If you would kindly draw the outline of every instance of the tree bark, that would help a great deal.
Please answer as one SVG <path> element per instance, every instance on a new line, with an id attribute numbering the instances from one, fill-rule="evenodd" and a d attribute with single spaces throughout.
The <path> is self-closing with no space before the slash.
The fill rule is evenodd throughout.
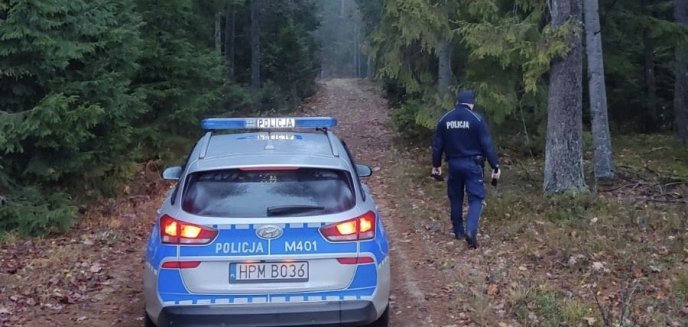
<path id="1" fill-rule="evenodd" d="M 353 22 L 354 26 L 353 27 L 353 34 L 354 38 L 353 43 L 353 51 L 354 57 L 353 56 L 354 69 L 353 67 L 355 77 L 360 79 L 360 73 L 359 52 L 359 42 L 357 21 L 354 18 Z"/>
<path id="2" fill-rule="evenodd" d="M 438 49 L 438 92 L 441 94 L 445 94 L 449 93 L 452 80 L 452 75 L 451 58 L 453 46 L 450 39 L 444 39 L 441 43 Z"/>
<path id="3" fill-rule="evenodd" d="M 654 42 L 649 34 L 649 30 L 645 29 L 643 32 L 644 58 L 644 72 L 646 95 L 646 110 L 643 122 L 643 127 L 645 132 L 653 132 L 657 130 L 658 126 L 657 97 L 656 75 L 654 62 L 655 58 L 654 51 L 655 49 Z"/>
<path id="4" fill-rule="evenodd" d="M 368 55 L 367 58 L 366 72 L 367 78 L 368 80 L 373 81 L 375 77 L 374 72 L 374 61 L 372 57 L 372 55 Z"/>
<path id="5" fill-rule="evenodd" d="M 217 53 L 221 53 L 222 42 L 221 33 L 222 35 L 221 24 L 222 14 L 219 12 L 215 14 L 214 30 L 214 34 L 215 48 L 217 52 Z"/>
<path id="6" fill-rule="evenodd" d="M 586 45 L 588 65 L 589 91 L 590 109 L 592 121 L 592 130 L 594 157 L 594 173 L 596 179 L 607 179 L 614 178 L 614 165 L 612 155 L 611 139 L 608 119 L 607 100 L 603 59 L 602 38 L 599 19 L 599 7 L 598 0 L 584 0 Z"/>
<path id="7" fill-rule="evenodd" d="M 583 161 L 582 122 L 582 38 L 580 33 L 576 32 L 571 35 L 568 40 L 570 51 L 562 58 L 555 59 L 551 65 L 548 100 L 548 112 L 547 135 L 544 180 L 544 191 L 548 194 L 571 192 L 583 192 L 586 187 L 584 178 Z M 571 20 L 580 26 L 582 22 L 582 5 L 581 0 L 552 0 L 550 8 L 552 19 L 552 26 L 556 28 Z"/>
<path id="8" fill-rule="evenodd" d="M 684 41 L 680 41 L 676 48 L 675 71 L 676 76 L 675 83 L 674 104 L 675 126 L 676 134 L 677 138 L 685 144 L 688 143 L 688 71 L 687 66 L 688 46 Z M 674 15 L 677 23 L 685 26 L 688 25 L 688 0 L 674 0 Z"/>
<path id="9" fill-rule="evenodd" d="M 226 60 L 227 67 L 229 80 L 234 80 L 234 72 L 235 50 L 234 42 L 235 38 L 235 10 L 231 3 L 227 7 L 225 15 L 225 33 L 224 38 L 225 52 L 224 52 Z"/>
<path id="10" fill-rule="evenodd" d="M 261 81 L 260 74 L 261 54 L 260 31 L 260 15 L 259 11 L 260 7 L 259 0 L 251 0 L 250 3 L 251 33 L 251 77 L 250 86 L 251 90 L 255 92 L 260 89 Z"/>

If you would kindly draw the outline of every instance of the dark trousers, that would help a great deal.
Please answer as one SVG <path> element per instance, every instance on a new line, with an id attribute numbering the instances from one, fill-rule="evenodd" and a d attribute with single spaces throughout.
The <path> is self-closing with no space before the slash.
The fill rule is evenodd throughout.
<path id="1" fill-rule="evenodd" d="M 485 189 L 483 183 L 484 174 L 483 167 L 472 158 L 462 158 L 460 159 L 451 159 L 449 162 L 448 185 L 448 195 L 451 206 L 451 219 L 453 226 L 455 235 L 460 236 L 465 233 L 473 237 L 477 235 L 482 207 L 482 204 L 485 197 Z M 469 209 L 466 218 L 466 225 L 464 230 L 464 222 L 462 209 L 464 197 L 464 189 L 468 196 Z"/>

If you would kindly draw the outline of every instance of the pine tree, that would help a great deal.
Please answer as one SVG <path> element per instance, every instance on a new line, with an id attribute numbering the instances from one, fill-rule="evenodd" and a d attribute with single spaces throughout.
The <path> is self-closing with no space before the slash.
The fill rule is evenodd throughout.
<path id="1" fill-rule="evenodd" d="M 251 82 L 250 84 L 252 92 L 256 92 L 260 87 L 261 83 L 261 79 L 260 75 L 261 71 L 261 53 L 260 30 L 260 23 L 261 9 L 260 0 L 250 0 L 250 9 L 251 27 L 250 31 L 251 39 Z"/>
<path id="2" fill-rule="evenodd" d="M 614 167 L 612 155 L 611 138 L 609 127 L 607 111 L 607 100 L 604 70 L 602 44 L 601 40 L 602 36 L 599 23 L 598 0 L 584 0 L 586 45 L 588 69 L 590 108 L 592 119 L 593 151 L 594 153 L 594 174 L 597 179 L 608 179 L 614 177 Z"/>
<path id="3" fill-rule="evenodd" d="M 677 138 L 684 143 L 688 143 L 688 69 L 687 60 L 688 46 L 685 38 L 678 42 L 676 49 L 675 60 L 675 73 L 676 77 L 674 97 L 674 105 L 675 127 Z M 688 25 L 688 0 L 674 0 L 674 15 L 676 22 L 684 26 Z"/>
<path id="4" fill-rule="evenodd" d="M 582 109 L 582 40 L 581 33 L 577 31 L 568 37 L 570 51 L 565 56 L 552 62 L 549 83 L 547 136 L 545 160 L 544 191 L 548 193 L 579 192 L 586 188 L 583 171 Z M 558 28 L 568 22 L 580 27 L 582 26 L 582 0 L 555 0 L 550 3 L 550 8 L 553 28 Z"/>

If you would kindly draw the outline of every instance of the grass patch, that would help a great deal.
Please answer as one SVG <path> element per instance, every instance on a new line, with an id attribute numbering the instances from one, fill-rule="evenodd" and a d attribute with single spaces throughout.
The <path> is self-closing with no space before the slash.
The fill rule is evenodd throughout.
<path id="1" fill-rule="evenodd" d="M 545 286 L 536 287 L 522 286 L 511 292 L 508 297 L 508 301 L 510 305 L 511 314 L 515 316 L 522 325 L 526 326 L 541 326 L 550 327 L 567 326 L 594 325 L 598 319 L 593 317 L 594 311 L 591 305 L 563 295 L 545 285 Z"/>
<path id="2" fill-rule="evenodd" d="M 662 175 L 688 178 L 688 150 L 686 146 L 675 140 L 672 135 L 656 134 L 649 135 L 630 135 L 616 138 L 613 140 L 614 144 L 615 158 L 617 165 L 621 167 L 628 167 L 637 172 L 644 174 L 651 172 Z"/>
<path id="3" fill-rule="evenodd" d="M 7 243 L 12 243 L 16 242 L 19 238 L 15 233 L 7 231 L 0 231 L 0 244 Z"/>
<path id="4" fill-rule="evenodd" d="M 475 309 L 504 299 L 508 305 L 510 315 L 524 326 L 631 326 L 684 325 L 688 320 L 685 304 L 688 300 L 688 263 L 685 258 L 688 247 L 688 204 L 680 202 L 688 196 L 688 160 L 688 152 L 666 135 L 641 135 L 615 139 L 615 155 L 620 179 L 602 187 L 616 191 L 573 195 L 545 196 L 542 191 L 544 161 L 542 157 L 502 154 L 504 169 L 498 190 L 486 184 L 488 195 L 482 217 L 481 227 L 484 243 L 483 265 L 493 267 L 504 261 L 510 269 L 500 283 L 511 288 L 492 300 L 478 292 L 470 299 L 471 319 L 480 325 L 490 325 L 489 309 Z M 404 203 L 403 208 L 417 216 L 428 218 L 413 220 L 418 229 L 429 220 L 443 219 L 448 224 L 448 207 L 445 183 L 434 182 L 429 177 L 429 148 L 401 150 L 398 157 L 403 158 L 395 165 L 394 174 L 404 180 L 399 186 L 411 200 Z M 635 292 L 629 295 L 630 285 L 639 285 Z M 598 296 L 600 307 L 592 295 L 592 288 Z M 590 176 L 591 164 L 587 160 L 586 167 Z M 609 321 L 603 322 L 603 311 Z"/>
<path id="5" fill-rule="evenodd" d="M 688 302 L 688 271 L 683 271 L 677 272 L 677 274 L 673 283 L 673 290 L 674 294 L 679 301 L 679 302 L 684 303 Z"/>

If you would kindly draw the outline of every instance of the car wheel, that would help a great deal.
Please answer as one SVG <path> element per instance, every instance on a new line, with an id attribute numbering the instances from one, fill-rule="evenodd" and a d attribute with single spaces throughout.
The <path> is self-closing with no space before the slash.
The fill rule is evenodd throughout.
<path id="1" fill-rule="evenodd" d="M 144 314 L 143 312 L 144 318 L 144 327 L 156 327 L 156 326 L 150 318 L 146 311 L 144 309 Z"/>
<path id="2" fill-rule="evenodd" d="M 389 323 L 389 310 L 390 310 L 389 306 L 388 306 L 383 313 L 376 321 L 369 325 L 369 327 L 388 327 Z"/>

